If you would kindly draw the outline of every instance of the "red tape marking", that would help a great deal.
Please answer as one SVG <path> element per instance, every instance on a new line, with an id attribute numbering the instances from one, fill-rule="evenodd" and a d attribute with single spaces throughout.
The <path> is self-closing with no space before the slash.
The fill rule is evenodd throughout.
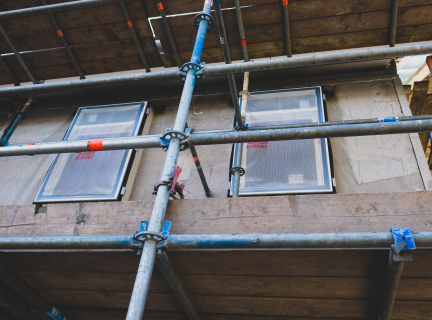
<path id="1" fill-rule="evenodd" d="M 58 30 L 57 33 L 59 37 L 63 37 L 64 35 L 62 31 L 63 30 Z"/>
<path id="2" fill-rule="evenodd" d="M 198 157 L 195 157 L 193 158 L 195 163 L 196 162 L 199 160 Z"/>
<path id="3" fill-rule="evenodd" d="M 157 6 L 159 10 L 163 10 L 164 8 L 162 2 L 158 3 L 157 2 Z"/>
<path id="4" fill-rule="evenodd" d="M 87 147 L 88 151 L 103 151 L 103 140 L 91 140 L 93 141 L 88 141 L 88 143 Z"/>
<path id="5" fill-rule="evenodd" d="M 241 44 L 242 46 L 246 46 L 247 44 L 246 45 L 246 40 L 241 40 Z"/>
<path id="6" fill-rule="evenodd" d="M 268 144 L 268 141 L 263 141 L 261 142 L 253 142 L 247 143 L 247 148 L 267 148 Z"/>
<path id="7" fill-rule="evenodd" d="M 28 143 L 28 145 L 35 145 L 35 143 L 33 141 L 32 143 Z"/>
<path id="8" fill-rule="evenodd" d="M 127 21 L 127 23 L 129 27 L 133 27 L 133 25 L 132 21 L 128 20 L 130 21 Z"/>
<path id="9" fill-rule="evenodd" d="M 288 4 L 288 0 L 282 0 L 283 6 L 287 6 Z"/>

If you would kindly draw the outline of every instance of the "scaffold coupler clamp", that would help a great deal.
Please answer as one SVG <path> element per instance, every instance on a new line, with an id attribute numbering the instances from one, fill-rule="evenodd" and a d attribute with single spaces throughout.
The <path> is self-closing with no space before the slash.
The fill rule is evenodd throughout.
<path id="1" fill-rule="evenodd" d="M 172 221 L 165 221 L 162 232 L 161 234 L 167 239 L 159 242 L 158 243 L 157 247 L 158 251 L 158 254 L 160 254 L 162 250 L 168 250 L 168 238 L 170 234 L 170 230 L 172 225 Z"/>
<path id="2" fill-rule="evenodd" d="M 247 99 L 251 99 L 251 95 L 249 91 L 245 90 L 239 92 L 239 97 L 242 98 L 243 98 L 243 95 L 246 95 L 247 97 Z"/>
<path id="3" fill-rule="evenodd" d="M 413 234 L 409 228 L 391 228 L 391 230 L 395 243 L 391 245 L 391 249 L 393 261 L 401 262 L 408 261 L 412 261 L 413 259 L 412 255 L 410 251 L 416 249 L 416 246 L 414 240 Z"/>
<path id="4" fill-rule="evenodd" d="M 245 131 L 249 129 L 248 124 L 243 125 L 245 126 L 238 126 L 234 127 L 234 130 L 237 131 Z M 244 118 L 244 117 L 242 117 L 243 119 L 243 123 L 245 119 Z"/>
<path id="5" fill-rule="evenodd" d="M 180 198 L 181 199 L 185 199 L 184 198 L 183 190 L 185 186 L 183 184 L 179 184 L 178 179 L 182 170 L 179 166 L 177 166 L 172 177 L 170 177 L 168 181 L 164 180 L 160 181 L 154 185 L 154 190 L 152 194 L 156 195 L 160 186 L 164 185 L 167 186 L 170 196 L 174 199 L 179 199 L 176 195 L 178 194 Z"/>
<path id="6" fill-rule="evenodd" d="M 232 167 L 230 170 L 231 175 L 236 175 L 234 174 L 238 171 L 240 172 L 240 176 L 246 175 L 245 174 L 245 169 L 241 167 Z"/>
<path id="7" fill-rule="evenodd" d="M 187 62 L 180 67 L 178 73 L 180 80 L 184 82 L 189 71 L 190 70 L 195 70 L 196 72 L 196 78 L 199 79 L 203 78 L 204 76 L 205 62 L 201 62 L 200 64 L 193 63 L 191 62 Z"/>
<path id="8" fill-rule="evenodd" d="M 202 12 L 198 14 L 197 14 L 194 19 L 194 24 L 196 28 L 199 28 L 200 23 L 202 20 L 206 20 L 208 23 L 207 31 L 211 31 L 213 29 L 214 25 L 214 20 L 212 16 L 203 12 Z"/>
<path id="9" fill-rule="evenodd" d="M 141 255 L 143 246 L 146 241 L 151 240 L 155 241 L 158 243 L 167 239 L 164 235 L 163 233 L 159 233 L 147 231 L 148 222 L 146 221 L 140 223 L 140 230 L 136 232 L 135 233 L 132 237 L 131 244 L 132 249 L 137 249 L 137 255 Z"/>
<path id="10" fill-rule="evenodd" d="M 186 140 L 191 132 L 186 129 L 185 132 L 177 131 L 170 129 L 172 128 L 167 128 L 165 134 L 161 135 L 163 136 L 158 139 L 160 139 L 160 143 L 164 151 L 168 151 L 169 144 L 171 139 L 174 138 L 180 139 L 180 151 L 185 151 L 188 147 L 188 143 L 186 143 Z"/>

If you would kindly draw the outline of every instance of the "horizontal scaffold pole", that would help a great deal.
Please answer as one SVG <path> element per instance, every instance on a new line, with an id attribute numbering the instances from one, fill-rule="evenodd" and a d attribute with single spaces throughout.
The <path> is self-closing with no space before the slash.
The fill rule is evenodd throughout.
<path id="1" fill-rule="evenodd" d="M 0 20 L 6 20 L 25 17 L 37 15 L 47 14 L 50 12 L 58 12 L 74 10 L 82 9 L 92 7 L 108 5 L 118 3 L 123 0 L 79 0 L 70 2 L 53 4 L 41 6 L 26 8 L 8 11 L 0 12 Z"/>
<path id="2" fill-rule="evenodd" d="M 166 241 L 160 242 L 158 248 L 165 249 L 169 251 L 205 249 L 219 250 L 232 249 L 355 249 L 389 249 L 394 242 L 392 232 L 359 232 L 357 233 L 284 233 L 264 234 L 260 233 L 246 234 L 202 234 L 180 235 L 172 234 L 168 236 Z M 109 250 L 125 250 L 138 249 L 132 235 L 107 235 L 105 236 L 73 236 L 29 237 L 0 237 L 0 250 L 96 250 L 100 249 Z M 414 237 L 417 248 L 432 248 L 432 232 L 415 232 Z"/>
<path id="3" fill-rule="evenodd" d="M 340 52 L 301 56 L 289 58 L 273 59 L 230 64 L 208 66 L 204 68 L 203 73 L 205 77 L 224 75 L 232 73 L 238 73 L 273 70 L 280 69 L 316 66 L 386 59 L 408 56 L 426 54 L 432 54 L 432 44 L 421 44 L 419 45 L 413 45 L 394 47 L 369 49 L 345 52 Z M 19 95 L 37 93 L 46 93 L 50 92 L 110 86 L 125 85 L 147 82 L 175 80 L 179 79 L 178 70 L 168 70 L 156 72 L 89 79 L 47 83 L 42 86 L 34 85 L 0 88 L 0 96 Z"/>
<path id="4" fill-rule="evenodd" d="M 221 132 L 213 131 L 208 133 L 202 132 L 190 135 L 182 144 L 197 145 L 206 145 L 240 143 L 267 141 L 294 140 L 305 139 L 328 138 L 376 135 L 427 132 L 432 132 L 432 120 L 416 120 L 414 121 L 407 121 L 376 123 L 354 124 L 343 124 L 328 126 L 320 126 L 300 128 L 253 130 L 234 132 Z M 103 151 L 132 149 L 153 148 L 165 146 L 162 142 L 161 136 L 143 136 L 106 139 L 98 142 L 96 149 L 92 147 L 94 140 L 90 141 L 84 140 L 51 142 L 31 143 L 27 145 L 12 145 L 0 148 L 0 157 L 9 156 L 31 155 L 61 153 L 75 153 L 91 151 Z"/>

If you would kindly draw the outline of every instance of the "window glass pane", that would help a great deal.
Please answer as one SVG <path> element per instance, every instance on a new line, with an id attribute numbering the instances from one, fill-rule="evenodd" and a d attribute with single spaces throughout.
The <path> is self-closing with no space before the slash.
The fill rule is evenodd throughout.
<path id="1" fill-rule="evenodd" d="M 131 150 L 117 150 L 100 152 L 92 151 L 57 155 L 35 202 L 91 200 L 98 200 L 117 199 L 119 191 L 130 156 Z M 102 140 L 108 138 L 126 137 L 136 135 L 141 124 L 145 103 L 134 103 L 130 104 L 98 107 L 80 108 L 64 140 Z"/>
<path id="2" fill-rule="evenodd" d="M 240 194 L 246 195 L 251 194 L 319 192 L 328 192 L 333 190 L 330 181 L 330 174 L 327 143 L 326 139 L 273 141 L 243 143 L 242 166 L 247 172 L 240 178 Z M 253 93 L 247 104 L 246 117 L 246 122 L 250 127 L 257 126 L 280 125 L 320 122 L 324 121 L 323 105 L 320 88 L 298 89 Z"/>

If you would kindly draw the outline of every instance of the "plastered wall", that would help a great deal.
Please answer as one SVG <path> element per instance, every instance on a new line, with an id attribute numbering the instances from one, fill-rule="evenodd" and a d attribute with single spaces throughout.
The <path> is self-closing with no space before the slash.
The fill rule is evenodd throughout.
<path id="1" fill-rule="evenodd" d="M 413 143 L 416 135 L 401 134 L 397 135 L 341 138 L 331 139 L 334 169 L 338 193 L 418 191 L 425 189 L 419 167 L 419 163 L 413 150 Z M 334 95 L 327 95 L 327 113 L 330 121 L 395 116 L 402 116 L 400 100 L 392 80 L 326 85 L 326 89 L 334 91 Z M 55 155 L 39 155 L 18 157 L 0 158 L 0 205 L 27 204 L 32 203 Z M 27 119 L 22 121 L 9 143 L 21 143 L 62 140 L 76 112 L 76 107 L 42 111 L 30 111 Z M 233 127 L 234 112 L 229 99 L 216 96 L 194 98 L 188 116 L 188 125 L 198 131 Z M 196 148 L 213 197 L 227 197 L 231 149 L 231 145 L 216 145 L 212 146 L 200 146 Z M 142 156 L 130 197 L 130 201 L 153 200 L 153 185 L 159 181 L 166 153 L 159 149 L 145 149 Z M 180 153 L 178 165 L 183 169 L 179 182 L 185 184 L 185 198 L 206 198 L 190 152 L 188 149 Z M 177 109 L 177 101 L 162 107 L 156 108 L 149 134 L 161 133 L 173 125 Z M 2 132 L 8 121 L 8 116 L 3 114 L 0 118 L 0 127 Z"/>

